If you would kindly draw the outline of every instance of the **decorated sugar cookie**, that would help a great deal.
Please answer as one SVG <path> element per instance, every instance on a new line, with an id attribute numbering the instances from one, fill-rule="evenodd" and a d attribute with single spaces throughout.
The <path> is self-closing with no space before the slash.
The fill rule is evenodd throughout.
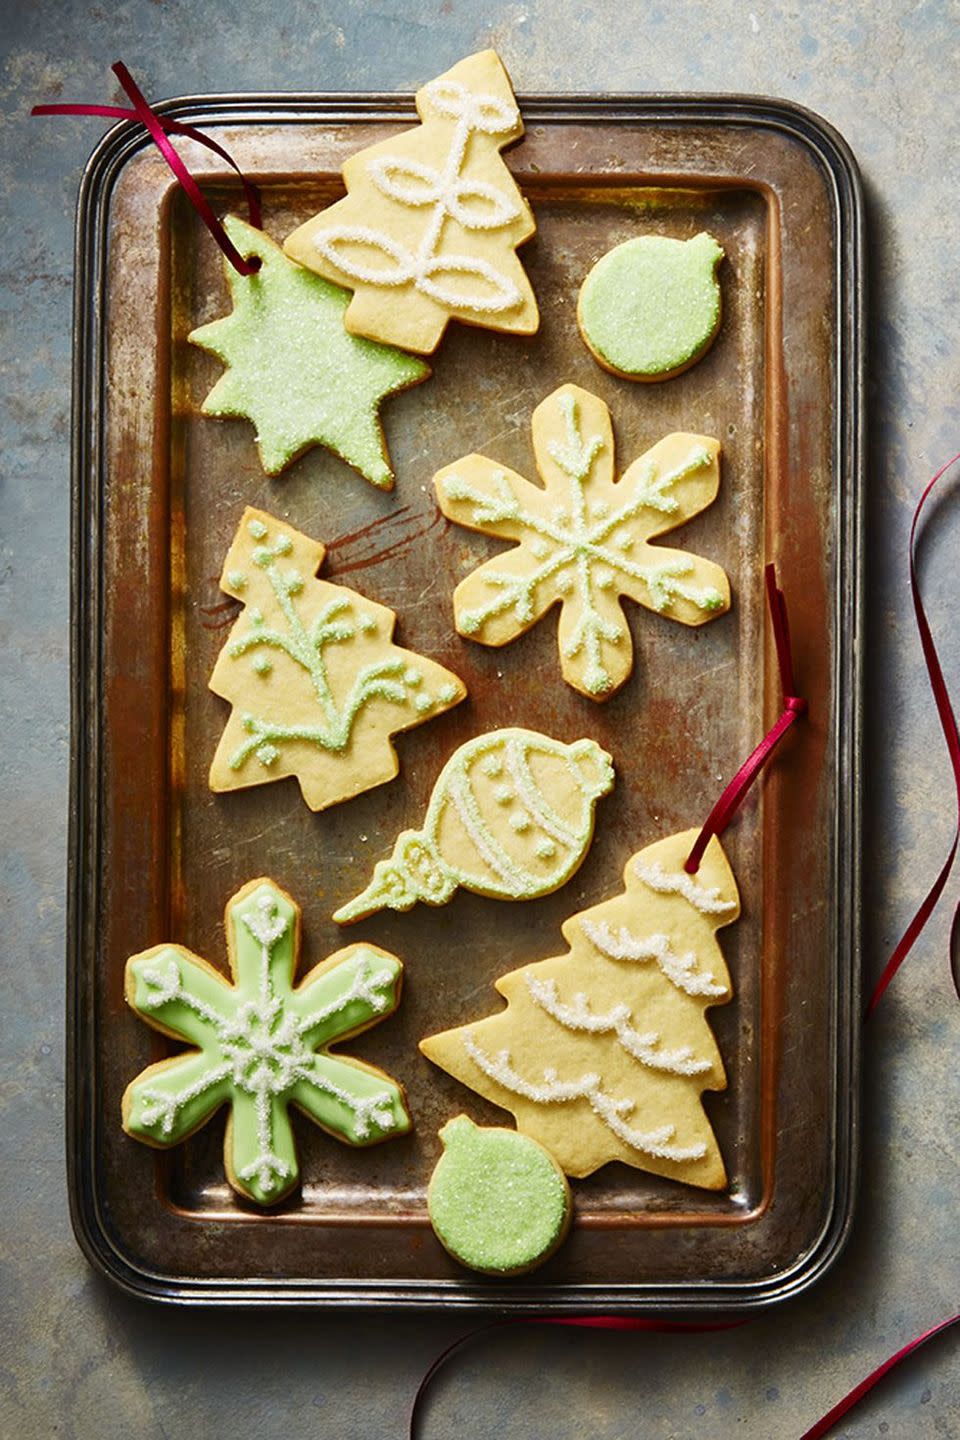
<path id="1" fill-rule="evenodd" d="M 624 595 L 665 617 L 696 627 L 730 608 L 728 577 L 718 565 L 692 554 L 649 543 L 704 510 L 715 498 L 719 487 L 719 442 L 699 434 L 671 433 L 633 462 L 619 481 L 614 481 L 614 444 L 609 412 L 603 400 L 573 385 L 564 385 L 536 407 L 532 421 L 533 443 L 542 484 L 536 485 L 484 455 L 470 455 L 441 470 L 434 478 L 441 511 L 456 523 L 515 543 L 514 548 L 487 561 L 458 585 L 453 599 L 458 633 L 487 645 L 504 646 L 535 624 L 553 605 L 560 604 L 559 641 L 562 677 L 583 694 L 597 700 L 607 699 L 626 681 L 632 667 L 632 640 L 619 602 Z"/>
<path id="2" fill-rule="evenodd" d="M 202 404 L 203 414 L 221 417 L 244 417 L 253 421 L 264 472 L 275 476 L 314 443 L 332 450 L 378 488 L 392 489 L 393 476 L 379 417 L 379 405 L 388 396 L 425 380 L 431 372 L 424 362 L 399 350 L 350 335 L 344 328 L 343 318 L 350 294 L 289 260 L 267 235 L 231 215 L 223 224 L 245 259 L 257 255 L 263 263 L 257 274 L 243 278 L 228 261 L 224 267 L 233 302 L 232 313 L 193 330 L 189 341 L 215 354 L 228 367 Z"/>
<path id="3" fill-rule="evenodd" d="M 222 1104 L 230 1105 L 225 1141 L 225 1167 L 230 1184 L 240 1195 L 261 1205 L 275 1205 L 298 1184 L 299 1168 L 289 1108 L 296 1107 L 332 1136 L 354 1146 L 365 1146 L 406 1133 L 412 1127 L 401 1087 L 387 1075 L 365 1062 L 330 1053 L 329 1047 L 350 1038 L 393 1013 L 400 1000 L 402 962 L 373 944 L 348 946 L 315 967 L 297 987 L 293 985 L 300 945 L 300 909 L 288 894 L 267 878 L 245 884 L 227 904 L 225 920 L 231 979 L 178 944 L 158 945 L 127 960 L 125 990 L 128 1005 L 153 1028 L 196 1047 L 147 1067 L 125 1090 L 122 1103 L 123 1129 L 133 1137 L 157 1148 L 178 1144 L 203 1125 Z"/>
<path id="4" fill-rule="evenodd" d="M 618 245 L 604 255 L 587 275 L 580 292 L 577 313 L 581 335 L 603 368 L 633 380 L 652 381 L 669 379 L 695 364 L 710 347 L 719 329 L 721 318 L 721 292 L 716 272 L 724 251 L 712 236 L 703 232 L 686 242 L 658 235 L 644 235 Z"/>
<path id="5" fill-rule="evenodd" d="M 571 1193 L 564 1174 L 548 1152 L 535 1141 L 510 1129 L 478 1126 L 462 1114 L 447 1123 L 439 1133 L 445 1150 L 432 1176 L 428 1192 L 428 1210 L 435 1233 L 447 1251 L 463 1265 L 480 1272 L 503 1275 L 524 1273 L 540 1265 L 553 1254 L 566 1236 L 571 1216 Z"/>
<path id="6" fill-rule="evenodd" d="M 715 931 L 739 918 L 738 889 L 718 838 L 712 837 L 696 876 L 682 868 L 699 831 L 693 830 L 656 842 L 632 857 L 625 868 L 626 891 L 564 922 L 568 953 L 506 973 L 495 985 L 508 1004 L 500 1013 L 423 1040 L 420 1049 L 434 1063 L 515 1116 L 518 1129 L 543 1144 L 567 1174 L 583 1178 L 611 1160 L 711 1190 L 726 1188 L 725 1166 L 701 1101 L 702 1091 L 725 1089 L 725 1071 L 705 1011 L 730 999 L 731 985 Z"/>
<path id="7" fill-rule="evenodd" d="M 349 923 L 383 908 L 404 911 L 419 901 L 434 905 L 446 904 L 458 887 L 503 900 L 526 900 L 545 895 L 561 887 L 582 863 L 593 836 L 595 802 L 613 788 L 614 775 L 610 756 L 589 738 L 566 744 L 533 731 L 510 728 L 487 733 L 460 746 L 443 768 L 432 793 L 422 829 L 401 832 L 389 860 L 379 861 L 367 889 L 334 913 L 337 923 Z"/>
<path id="8" fill-rule="evenodd" d="M 425 354 L 433 353 L 450 318 L 498 330 L 529 334 L 539 327 L 537 303 L 515 248 L 535 232 L 534 218 L 498 152 L 523 134 L 523 126 L 506 71 L 495 52 L 490 49 L 467 58 L 417 92 L 417 107 L 422 125 L 362 150 L 346 161 L 342 171 L 349 194 L 303 224 L 286 239 L 283 249 L 296 262 L 354 291 L 345 319 L 348 331 Z"/>
<path id="9" fill-rule="evenodd" d="M 442 713 L 464 698 L 467 690 L 457 676 L 435 662 L 392 644 L 395 612 L 344 587 L 314 578 L 324 558 L 324 547 L 262 511 L 247 508 L 226 558 L 220 587 L 244 606 L 217 661 L 209 687 L 233 706 L 211 766 L 210 787 L 217 792 L 243 788 L 295 775 L 310 809 L 320 810 L 390 780 L 399 772 L 391 736 Z"/>

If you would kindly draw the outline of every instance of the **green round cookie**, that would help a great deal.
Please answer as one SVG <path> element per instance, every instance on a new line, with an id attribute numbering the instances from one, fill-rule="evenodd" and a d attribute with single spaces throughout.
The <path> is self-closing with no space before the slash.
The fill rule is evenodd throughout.
<path id="1" fill-rule="evenodd" d="M 564 1239 L 569 1223 L 571 1196 L 565 1176 L 551 1156 L 539 1143 L 508 1128 L 479 1128 L 464 1114 L 448 1122 L 439 1133 L 445 1149 L 431 1179 L 428 1194 L 428 1210 L 435 1233 L 449 1253 L 468 1268 L 487 1273 L 506 1274 L 530 1270 L 547 1259 Z"/>
<path id="2" fill-rule="evenodd" d="M 721 313 L 721 290 L 715 273 L 724 251 L 713 237 L 703 232 L 686 242 L 658 235 L 645 235 L 618 245 L 601 258 L 585 278 L 578 301 L 578 321 L 584 340 L 602 366 L 628 378 L 651 381 L 671 378 L 697 361 L 706 351 L 719 329 Z"/>

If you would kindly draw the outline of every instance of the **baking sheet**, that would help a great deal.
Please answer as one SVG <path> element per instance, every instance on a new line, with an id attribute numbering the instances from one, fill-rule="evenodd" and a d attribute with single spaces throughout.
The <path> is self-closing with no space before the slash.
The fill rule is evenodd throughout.
<path id="1" fill-rule="evenodd" d="M 527 340 L 451 325 L 427 384 L 387 401 L 382 412 L 398 485 L 383 495 L 328 452 L 315 448 L 275 481 L 262 475 L 249 422 L 206 419 L 197 410 L 221 366 L 185 342 L 190 328 L 230 308 L 220 257 L 158 156 L 125 126 L 102 144 L 84 179 L 78 245 L 75 812 L 72 841 L 70 1165 L 75 1227 L 89 1255 L 129 1289 L 167 1299 L 427 1303 L 643 1310 L 757 1305 L 811 1282 L 837 1251 L 850 1218 L 855 1164 L 858 712 L 857 615 L 860 388 L 859 203 L 855 174 L 839 142 L 802 113 L 770 102 L 540 101 L 523 102 L 529 135 L 505 157 L 537 214 L 538 236 L 521 250 L 542 310 L 541 334 Z M 432 1237 L 424 1205 L 442 1122 L 463 1108 L 481 1124 L 505 1117 L 418 1055 L 419 1037 L 500 1008 L 492 982 L 507 969 L 564 951 L 560 921 L 618 891 L 627 856 L 663 835 L 696 824 L 778 711 L 778 678 L 763 614 L 762 563 L 774 559 L 790 605 L 797 669 L 811 711 L 724 839 L 741 890 L 743 918 L 719 936 L 735 983 L 734 1001 L 709 1013 L 728 1072 L 728 1090 L 703 1097 L 730 1174 L 730 1191 L 713 1195 L 614 1164 L 575 1186 L 576 1222 L 569 1241 L 545 1267 L 519 1282 L 484 1281 L 459 1270 Z M 254 1213 L 227 1186 L 221 1165 L 224 1113 L 167 1156 L 133 1143 L 119 1130 L 119 1095 L 141 1066 L 167 1051 L 123 1004 L 123 961 L 149 944 L 173 939 L 222 964 L 224 901 L 257 874 L 273 876 L 303 905 L 302 971 L 347 940 L 369 938 L 402 956 L 407 974 L 401 1010 L 348 1047 L 403 1081 L 416 1125 L 412 1138 L 356 1152 L 296 1119 L 303 1190 L 277 1212 Z M 718 436 L 723 444 L 720 498 L 671 539 L 724 565 L 735 595 L 732 613 L 694 632 L 626 603 L 637 659 L 624 690 L 601 706 L 561 683 L 553 615 L 499 652 L 457 637 L 449 603 L 455 583 L 498 546 L 439 517 L 430 480 L 438 467 L 474 449 L 532 475 L 531 411 L 565 380 L 602 395 L 612 410 L 619 470 L 667 431 L 686 428 Z M 468 702 L 398 738 L 399 780 L 314 816 L 291 781 L 215 797 L 205 778 L 228 709 L 205 685 L 237 609 L 217 588 L 223 558 L 245 503 L 266 509 L 329 547 L 323 574 L 398 610 L 398 642 L 442 661 L 467 681 Z M 583 868 L 556 895 L 516 906 L 461 893 L 445 908 L 380 915 L 343 931 L 328 917 L 363 885 L 401 827 L 417 824 L 444 759 L 467 737 L 512 722 L 570 741 L 588 733 L 614 755 L 619 783 L 599 807 L 597 835 Z M 576 291 L 594 259 L 641 227 L 685 238 L 707 228 L 723 244 L 724 325 L 710 353 L 687 373 L 663 385 L 637 386 L 601 370 L 575 330 Z M 342 159 L 413 121 L 410 101 L 294 98 L 180 103 L 169 112 L 205 124 L 263 190 L 265 228 L 277 239 L 339 194 Z M 188 156 L 218 209 L 239 208 L 240 194 L 203 151 Z"/>

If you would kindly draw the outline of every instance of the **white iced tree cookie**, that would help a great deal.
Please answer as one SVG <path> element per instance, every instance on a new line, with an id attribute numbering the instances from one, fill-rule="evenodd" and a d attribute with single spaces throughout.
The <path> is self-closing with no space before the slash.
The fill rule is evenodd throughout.
<path id="1" fill-rule="evenodd" d="M 722 1090 L 726 1084 L 723 1064 L 705 1013 L 708 1007 L 729 1000 L 732 984 L 715 933 L 740 915 L 737 887 L 719 840 L 712 837 L 696 876 L 682 868 L 698 833 L 693 829 L 652 844 L 631 858 L 625 869 L 626 891 L 569 919 L 562 926 L 569 952 L 507 973 L 495 984 L 508 1006 L 498 1014 L 422 1040 L 420 1048 L 428 1058 L 475 1091 L 514 1114 L 519 1131 L 541 1142 L 568 1175 L 582 1178 L 612 1160 L 711 1190 L 727 1185 L 724 1163 L 700 1098 L 704 1090 Z"/>
<path id="2" fill-rule="evenodd" d="M 539 327 L 538 305 L 515 248 L 535 232 L 534 216 L 500 157 L 500 150 L 523 135 L 523 126 L 506 71 L 495 52 L 488 50 L 469 57 L 419 90 L 416 99 L 421 125 L 354 154 L 342 167 L 348 195 L 303 224 L 286 239 L 283 249 L 296 262 L 355 292 L 344 317 L 349 332 L 422 353 L 433 353 L 450 318 L 498 330 L 529 334 Z"/>
<path id="3" fill-rule="evenodd" d="M 392 779 L 399 769 L 391 735 L 438 715 L 463 699 L 467 691 L 456 675 L 435 662 L 392 643 L 395 613 L 347 588 L 315 577 L 325 554 L 323 546 L 262 511 L 246 509 L 224 565 L 221 588 L 245 606 L 216 662 L 209 687 L 233 706 L 211 766 L 210 785 L 214 791 L 232 790 L 295 775 L 310 809 L 321 810 Z"/>
<path id="4" fill-rule="evenodd" d="M 299 1168 L 289 1109 L 293 1105 L 331 1135 L 351 1145 L 366 1146 L 410 1131 L 411 1123 L 401 1087 L 383 1072 L 361 1061 L 329 1053 L 329 1046 L 355 1035 L 393 1013 L 399 1003 L 402 973 L 401 961 L 375 945 L 355 944 L 327 958 L 294 987 L 300 944 L 300 909 L 271 879 L 257 879 L 242 887 L 228 902 L 225 920 L 231 979 L 180 945 L 160 944 L 127 960 L 124 992 L 129 1006 L 154 1029 L 196 1047 L 147 1067 L 125 1090 L 122 1103 L 123 1128 L 133 1137 L 160 1149 L 178 1144 L 203 1125 L 222 1104 L 231 1105 L 224 1146 L 226 1176 L 240 1195 L 261 1205 L 276 1204 L 298 1184 Z"/>
<path id="5" fill-rule="evenodd" d="M 730 592 L 726 574 L 717 564 L 690 553 L 649 543 L 702 511 L 715 499 L 719 485 L 719 442 L 703 435 L 670 433 L 631 464 L 619 481 L 615 481 L 613 436 L 609 410 L 599 397 L 568 383 L 537 406 L 532 418 L 533 443 L 542 485 L 535 484 L 485 456 L 472 454 L 440 470 L 434 480 L 442 513 L 463 526 L 514 542 L 516 547 L 484 563 L 457 586 L 453 600 L 457 632 L 486 645 L 504 646 L 531 627 L 553 606 L 560 603 L 559 644 L 563 678 L 583 694 L 598 701 L 608 698 L 626 681 L 633 664 L 632 641 L 619 600 L 625 596 L 670 619 L 695 627 L 729 610 Z"/>

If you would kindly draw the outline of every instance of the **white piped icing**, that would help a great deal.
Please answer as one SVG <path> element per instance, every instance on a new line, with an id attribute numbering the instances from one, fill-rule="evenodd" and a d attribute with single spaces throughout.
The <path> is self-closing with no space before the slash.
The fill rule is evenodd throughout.
<path id="1" fill-rule="evenodd" d="M 716 983 L 711 972 L 695 973 L 696 955 L 691 952 L 681 956 L 674 951 L 668 937 L 660 933 L 637 939 L 625 926 L 614 933 L 605 921 L 596 923 L 582 918 L 580 922 L 583 932 L 598 951 L 613 960 L 642 961 L 655 960 L 666 977 L 675 985 L 689 995 L 716 998 L 728 994 L 727 985 Z"/>
<path id="2" fill-rule="evenodd" d="M 679 1162 L 701 1159 L 706 1153 L 706 1145 L 702 1143 L 686 1146 L 671 1143 L 676 1133 L 676 1126 L 667 1124 L 645 1132 L 631 1128 L 624 1118 L 635 1109 L 634 1102 L 627 1098 L 618 1099 L 603 1091 L 599 1075 L 588 1072 L 575 1081 L 561 1081 L 551 1069 L 545 1069 L 542 1083 L 529 1082 L 514 1069 L 509 1051 L 502 1051 L 495 1057 L 489 1056 L 474 1040 L 470 1031 L 463 1031 L 463 1042 L 466 1052 L 481 1071 L 506 1090 L 540 1104 L 567 1103 L 586 1099 L 594 1112 L 613 1134 L 631 1148 L 656 1158 Z"/>
<path id="3" fill-rule="evenodd" d="M 737 902 L 733 900 L 724 900 L 718 887 L 707 888 L 693 876 L 683 871 L 666 873 L 659 862 L 647 863 L 638 858 L 633 863 L 634 873 L 651 889 L 660 894 L 676 894 L 682 896 L 700 913 L 706 915 L 721 915 L 736 909 Z"/>
<path id="4" fill-rule="evenodd" d="M 630 1006 L 619 1004 L 606 1014 L 598 1014 L 591 1010 L 587 997 L 581 993 L 574 995 L 572 1003 L 568 1005 L 560 1001 L 555 980 L 541 980 L 528 973 L 525 978 L 532 1001 L 566 1029 L 600 1035 L 615 1034 L 622 1048 L 631 1056 L 652 1069 L 682 1075 L 703 1074 L 711 1069 L 711 1061 L 695 1058 L 690 1046 L 665 1051 L 658 1048 L 661 1037 L 657 1031 L 639 1032 L 633 1027 Z"/>

